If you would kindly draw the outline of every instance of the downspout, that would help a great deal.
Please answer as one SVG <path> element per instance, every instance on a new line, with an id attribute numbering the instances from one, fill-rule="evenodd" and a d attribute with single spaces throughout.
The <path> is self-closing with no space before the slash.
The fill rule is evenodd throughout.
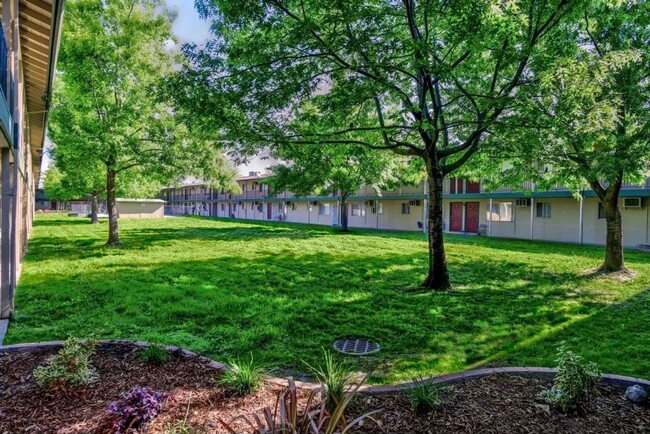
<path id="1" fill-rule="evenodd" d="M 583 233 L 584 221 L 584 201 L 582 193 L 580 194 L 579 203 L 579 244 L 583 244 L 584 237 Z"/>
<path id="2" fill-rule="evenodd" d="M 531 197 L 531 202 L 530 221 L 530 240 L 534 240 L 534 219 L 535 203 L 535 199 Z"/>

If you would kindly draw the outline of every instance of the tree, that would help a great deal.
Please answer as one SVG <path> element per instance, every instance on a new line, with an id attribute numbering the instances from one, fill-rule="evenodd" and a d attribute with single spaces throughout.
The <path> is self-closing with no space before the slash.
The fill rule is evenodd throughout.
<path id="1" fill-rule="evenodd" d="M 212 143 L 193 136 L 168 105 L 160 101 L 156 90 L 159 82 L 180 61 L 179 56 L 166 46 L 173 38 L 171 26 L 175 17 L 162 0 L 72 0 L 67 2 L 65 20 L 58 65 L 60 82 L 54 94 L 49 125 L 50 138 L 56 143 L 57 153 L 64 154 L 85 167 L 101 167 L 106 194 L 109 222 L 108 245 L 119 245 L 118 215 L 115 201 L 120 182 L 139 180 L 154 182 L 167 182 L 189 174 L 200 176 L 215 185 L 231 185 L 234 173 L 218 148 Z M 72 163 L 66 174 L 72 176 L 79 174 Z"/>
<path id="2" fill-rule="evenodd" d="M 618 202 L 623 181 L 639 183 L 647 177 L 650 164 L 650 112 L 647 105 L 650 100 L 650 50 L 647 45 L 650 38 L 650 2 L 637 2 L 598 1 L 584 11 L 579 22 L 565 29 L 575 35 L 547 64 L 540 63 L 534 73 L 539 79 L 527 91 L 526 104 L 511 118 L 525 127 L 518 130 L 512 129 L 510 138 L 501 150 L 510 154 L 510 167 L 504 180 L 534 180 L 542 188 L 563 183 L 577 195 L 586 188 L 591 188 L 596 194 L 604 212 L 607 230 L 604 262 L 600 268 L 601 272 L 614 272 L 624 270 L 622 219 Z M 538 169 L 531 171 L 531 162 Z"/>
<path id="3" fill-rule="evenodd" d="M 49 169 L 45 180 L 46 194 L 51 197 L 61 200 L 70 200 L 91 197 L 91 224 L 98 224 L 99 199 L 104 196 L 106 189 L 102 166 L 92 155 L 83 155 L 90 150 L 83 148 L 74 148 L 63 146 L 52 149 L 50 155 L 54 165 Z M 50 181 L 50 185 L 56 185 L 56 190 L 50 194 L 47 190 L 48 179 L 51 171 L 57 177 L 54 181 Z"/>
<path id="4" fill-rule="evenodd" d="M 306 196 L 311 194 L 326 195 L 338 193 L 340 204 L 340 226 L 342 231 L 348 231 L 347 201 L 350 196 L 355 193 L 363 186 L 368 186 L 377 190 L 388 188 L 403 182 L 418 182 L 418 174 L 406 158 L 395 158 L 394 156 L 357 145 L 337 145 L 307 146 L 288 144 L 276 149 L 273 156 L 283 163 L 272 167 L 273 176 L 265 181 L 277 190 L 290 190 L 297 195 Z"/>
<path id="5" fill-rule="evenodd" d="M 47 170 L 43 183 L 43 187 L 45 195 L 49 199 L 59 200 L 63 201 L 68 200 L 67 193 L 62 187 L 62 175 L 60 171 L 54 165 Z"/>
<path id="6" fill-rule="evenodd" d="M 352 144 L 422 159 L 428 181 L 429 272 L 423 286 L 436 290 L 451 288 L 443 240 L 442 180 L 465 164 L 481 148 L 483 140 L 517 98 L 519 88 L 529 83 L 528 68 L 537 55 L 564 38 L 554 33 L 558 24 L 574 10 L 579 1 L 566 0 L 505 2 L 494 0 L 437 1 L 425 0 L 371 0 L 354 2 L 337 0 L 247 0 L 236 3 L 224 0 L 196 0 L 199 13 L 213 21 L 214 37 L 205 48 L 187 47 L 185 53 L 191 63 L 167 86 L 177 105 L 192 115 L 192 120 L 240 154 L 249 154 L 268 146 L 302 145 L 309 146 Z M 318 129 L 303 121 L 316 107 Z"/>

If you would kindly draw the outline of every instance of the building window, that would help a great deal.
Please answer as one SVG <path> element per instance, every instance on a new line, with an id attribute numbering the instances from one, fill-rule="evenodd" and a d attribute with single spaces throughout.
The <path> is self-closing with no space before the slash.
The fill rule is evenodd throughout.
<path id="1" fill-rule="evenodd" d="M 383 203 L 377 203 L 377 213 L 379 214 L 383 214 Z"/>
<path id="2" fill-rule="evenodd" d="M 551 203 L 547 202 L 537 202 L 536 205 L 536 216 L 539 218 L 551 218 Z"/>
<path id="3" fill-rule="evenodd" d="M 257 182 L 255 181 L 253 181 L 252 185 L 252 189 L 254 192 L 257 188 Z"/>
<path id="4" fill-rule="evenodd" d="M 354 216 L 365 216 L 365 206 L 362 204 L 353 204 L 351 210 L 351 215 Z"/>
<path id="5" fill-rule="evenodd" d="M 236 203 L 232 205 L 232 210 L 235 214 L 237 211 L 237 206 L 238 206 Z"/>
<path id="6" fill-rule="evenodd" d="M 221 211 L 225 211 L 225 204 L 222 203 L 221 206 Z"/>
<path id="7" fill-rule="evenodd" d="M 598 202 L 598 219 L 606 219 L 606 217 L 603 205 L 601 202 Z"/>
<path id="8" fill-rule="evenodd" d="M 325 203 L 323 204 L 319 204 L 319 215 L 326 216 L 330 215 L 331 213 L 331 206 L 329 203 Z"/>
<path id="9" fill-rule="evenodd" d="M 257 209 L 259 213 L 262 213 L 263 211 L 263 204 L 258 204 Z"/>
<path id="10" fill-rule="evenodd" d="M 490 210 L 488 210 L 487 217 L 487 221 L 500 222 L 513 222 L 512 202 L 493 202 Z"/>
<path id="11" fill-rule="evenodd" d="M 294 211 L 296 210 L 297 206 L 295 203 L 292 203 L 291 208 L 292 206 L 291 210 Z"/>
<path id="12" fill-rule="evenodd" d="M 402 203 L 401 206 L 401 214 L 406 215 L 410 215 L 410 207 L 409 203 Z"/>

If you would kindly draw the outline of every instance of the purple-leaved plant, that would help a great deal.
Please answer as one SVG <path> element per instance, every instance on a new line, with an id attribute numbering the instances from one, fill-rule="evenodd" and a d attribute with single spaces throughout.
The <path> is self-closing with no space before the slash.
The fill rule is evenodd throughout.
<path id="1" fill-rule="evenodd" d="M 140 428 L 159 414 L 165 401 L 169 397 L 167 393 L 155 391 L 154 389 L 147 387 L 137 387 L 132 390 L 123 394 L 120 400 L 109 404 L 107 411 L 111 416 L 112 424 L 112 433 L 128 433 Z"/>

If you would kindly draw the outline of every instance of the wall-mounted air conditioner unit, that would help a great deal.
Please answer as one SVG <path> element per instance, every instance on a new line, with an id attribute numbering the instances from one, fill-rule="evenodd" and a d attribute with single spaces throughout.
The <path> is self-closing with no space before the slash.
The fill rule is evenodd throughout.
<path id="1" fill-rule="evenodd" d="M 634 197 L 630 198 L 624 198 L 624 208 L 642 208 L 642 198 L 638 197 Z"/>
<path id="2" fill-rule="evenodd" d="M 531 199 L 529 198 L 521 198 L 515 200 L 515 206 L 518 207 L 529 207 L 531 204 Z"/>
<path id="3" fill-rule="evenodd" d="M 411 200 L 410 202 L 409 200 L 409 205 L 412 206 L 419 206 L 421 205 L 421 201 L 419 200 Z"/>

